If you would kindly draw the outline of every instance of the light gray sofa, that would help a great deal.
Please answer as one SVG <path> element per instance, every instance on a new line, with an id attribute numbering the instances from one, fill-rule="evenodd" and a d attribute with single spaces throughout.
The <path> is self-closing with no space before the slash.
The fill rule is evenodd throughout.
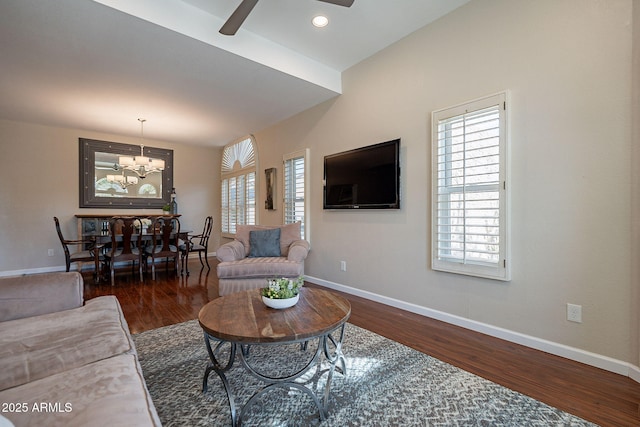
<path id="1" fill-rule="evenodd" d="M 127 324 L 118 301 L 114 296 L 103 296 L 92 299 L 83 304 L 83 280 L 79 272 L 38 274 L 16 277 L 0 278 L 0 402 L 5 410 L 1 414 L 16 426 L 158 426 L 161 424 L 146 386 Z"/>
<path id="2" fill-rule="evenodd" d="M 307 240 L 301 239 L 301 226 L 300 222 L 278 226 L 244 225 L 237 225 L 235 239 L 219 247 L 215 253 L 220 262 L 217 266 L 217 273 L 219 280 L 219 292 L 221 296 L 235 292 L 267 286 L 267 279 L 276 277 L 295 278 L 304 275 L 304 262 L 311 248 Z M 280 250 L 278 256 L 252 256 L 251 240 L 251 231 L 258 231 L 273 230 L 279 228 L 279 246 Z"/>

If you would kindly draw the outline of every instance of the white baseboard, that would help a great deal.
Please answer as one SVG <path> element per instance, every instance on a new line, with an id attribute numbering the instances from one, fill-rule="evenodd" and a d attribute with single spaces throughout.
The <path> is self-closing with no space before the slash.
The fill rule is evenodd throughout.
<path id="1" fill-rule="evenodd" d="M 629 378 L 630 377 L 633 380 L 640 383 L 640 367 L 632 365 L 631 365 Z"/>
<path id="2" fill-rule="evenodd" d="M 33 268 L 20 270 L 0 271 L 0 277 L 21 276 L 21 275 L 36 274 L 52 272 L 64 272 L 67 268 L 63 265 L 61 266 L 54 266 L 37 268 Z M 93 263 L 86 262 L 88 263 L 83 263 L 83 271 L 94 271 Z M 74 262 L 71 266 L 71 271 L 78 271 L 78 264 Z M 194 257 L 197 258 L 198 254 L 194 252 L 189 254 L 190 259 Z M 215 257 L 217 252 L 211 252 L 213 253 L 208 253 L 207 257 Z"/>
<path id="3" fill-rule="evenodd" d="M 26 269 L 21 270 L 3 271 L 0 272 L 0 277 L 20 276 L 23 275 L 44 273 L 53 272 L 64 272 L 67 268 L 64 266 L 54 266 L 50 267 L 46 267 Z M 76 266 L 72 266 L 72 270 L 74 270 Z"/>
<path id="4" fill-rule="evenodd" d="M 539 350 L 565 358 L 629 377 L 637 382 L 640 382 L 640 367 L 630 363 L 580 349 L 502 328 L 451 314 L 362 290 L 306 275 L 304 279 L 325 287 L 368 299 L 374 301 L 451 324 L 528 347 Z"/>

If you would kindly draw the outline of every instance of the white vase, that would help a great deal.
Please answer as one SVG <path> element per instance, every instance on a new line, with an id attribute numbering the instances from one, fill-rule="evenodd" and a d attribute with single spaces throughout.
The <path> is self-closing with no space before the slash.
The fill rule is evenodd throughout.
<path id="1" fill-rule="evenodd" d="M 294 306 L 298 302 L 299 298 L 299 294 L 294 297 L 283 299 L 274 299 L 263 296 L 262 297 L 264 304 L 271 308 L 278 309 L 283 309 L 288 308 Z"/>

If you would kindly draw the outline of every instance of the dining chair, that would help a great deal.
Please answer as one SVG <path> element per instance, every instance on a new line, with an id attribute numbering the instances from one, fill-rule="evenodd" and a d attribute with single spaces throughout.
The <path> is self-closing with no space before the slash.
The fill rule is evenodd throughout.
<path id="1" fill-rule="evenodd" d="M 79 270 L 82 270 L 82 262 L 93 262 L 95 265 L 95 273 L 96 277 L 99 277 L 99 267 L 100 263 L 99 256 L 97 258 L 95 251 L 100 249 L 92 239 L 87 239 L 69 240 L 64 238 L 60 226 L 59 219 L 54 216 L 53 218 L 58 236 L 62 245 L 65 256 L 66 271 L 69 272 L 71 263 L 76 262 L 80 263 Z M 80 246 L 80 250 L 73 253 L 72 254 L 68 246 Z"/>
<path id="2" fill-rule="evenodd" d="M 183 267 L 185 264 L 187 253 L 198 252 L 199 259 L 202 267 L 204 267 L 203 258 L 203 253 L 208 270 L 210 269 L 207 256 L 208 252 L 208 242 L 212 229 L 213 221 L 212 216 L 208 216 L 205 220 L 203 231 L 201 234 L 191 236 L 184 244 L 180 245 L 181 256 Z M 187 244 L 189 246 L 187 252 Z M 188 268 L 187 273 L 188 275 Z"/>
<path id="3" fill-rule="evenodd" d="M 112 287 L 115 283 L 115 263 L 122 261 L 132 261 L 132 267 L 135 271 L 136 260 L 138 262 L 138 266 L 140 281 L 143 282 L 143 273 L 142 268 L 143 264 L 142 247 L 142 235 L 139 231 L 142 227 L 141 219 L 137 217 L 112 217 L 109 222 L 109 233 L 111 237 L 111 246 L 104 255 L 109 268 Z"/>
<path id="4" fill-rule="evenodd" d="M 155 260 L 165 258 L 166 262 L 166 267 L 168 270 L 168 262 L 171 257 L 174 261 L 176 275 L 178 272 L 179 254 L 180 254 L 178 242 L 180 230 L 180 223 L 178 218 L 162 216 L 153 219 L 151 227 L 152 231 L 152 238 L 151 245 L 145 246 L 145 259 L 151 258 L 152 279 L 156 281 L 155 266 Z"/>

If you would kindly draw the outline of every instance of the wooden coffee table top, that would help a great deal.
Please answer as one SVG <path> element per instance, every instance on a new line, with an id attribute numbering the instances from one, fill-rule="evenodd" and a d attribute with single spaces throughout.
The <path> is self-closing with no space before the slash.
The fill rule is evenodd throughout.
<path id="1" fill-rule="evenodd" d="M 211 336 L 221 340 L 242 343 L 291 342 L 319 336 L 331 331 L 347 321 L 351 313 L 351 307 L 349 301 L 339 295 L 323 290 L 311 288 L 301 288 L 299 301 L 295 306 L 280 310 L 267 307 L 262 301 L 260 289 L 238 292 L 215 299 L 204 306 L 200 311 L 198 316 L 201 327 Z"/>

